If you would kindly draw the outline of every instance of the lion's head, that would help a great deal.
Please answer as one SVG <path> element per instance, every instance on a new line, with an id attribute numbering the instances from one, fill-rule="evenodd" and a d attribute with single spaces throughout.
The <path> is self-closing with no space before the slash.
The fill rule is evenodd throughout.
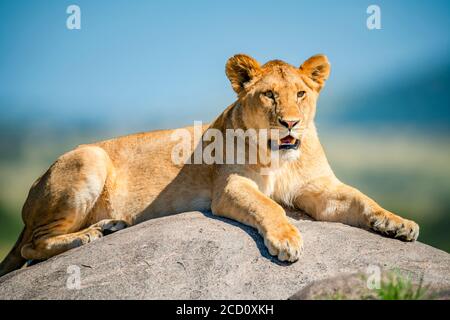
<path id="1" fill-rule="evenodd" d="M 315 115 L 317 97 L 330 73 L 330 65 L 325 55 L 318 55 L 311 57 L 298 68 L 279 60 L 270 61 L 261 66 L 256 60 L 249 56 L 243 54 L 239 54 L 230 58 L 226 65 L 226 73 L 234 90 L 238 95 L 238 103 L 242 120 L 241 125 L 248 129 L 276 129 L 279 133 L 279 139 L 269 139 L 269 143 L 275 144 L 279 149 L 283 158 L 296 159 L 300 154 L 299 148 L 303 134 L 313 120 Z"/>

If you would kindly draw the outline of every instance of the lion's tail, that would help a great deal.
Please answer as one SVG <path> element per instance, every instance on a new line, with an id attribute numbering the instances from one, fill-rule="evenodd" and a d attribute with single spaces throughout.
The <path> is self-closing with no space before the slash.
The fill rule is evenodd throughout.
<path id="1" fill-rule="evenodd" d="M 21 248 L 26 240 L 25 232 L 26 234 L 26 229 L 24 228 L 21 233 L 15 245 L 14 246 L 5 258 L 0 264 L 0 277 L 6 274 L 22 267 L 26 263 L 26 259 L 22 257 L 21 252 Z"/>

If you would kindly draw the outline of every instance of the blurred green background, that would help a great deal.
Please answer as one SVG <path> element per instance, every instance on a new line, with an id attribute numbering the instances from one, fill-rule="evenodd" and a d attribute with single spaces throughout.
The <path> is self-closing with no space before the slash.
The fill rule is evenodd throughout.
<path id="1" fill-rule="evenodd" d="M 277 58 L 298 65 L 310 56 L 320 52 L 327 54 L 332 64 L 332 73 L 318 104 L 317 124 L 320 137 L 336 174 L 341 180 L 358 188 L 388 209 L 418 222 L 421 226 L 420 241 L 450 252 L 450 126 L 450 52 L 449 47 L 450 5 L 448 1 L 434 1 L 432 5 L 424 1 L 377 1 L 382 13 L 382 30 L 368 30 L 366 25 L 368 1 L 257 1 L 219 3 L 215 1 L 77 1 L 82 13 L 82 30 L 68 30 L 65 25 L 67 15 L 65 11 L 71 1 L 32 1 L 20 0 L 0 2 L 0 260 L 14 243 L 21 229 L 21 207 L 34 180 L 60 155 L 78 145 L 134 132 L 190 125 L 195 120 L 210 121 L 236 98 L 223 72 L 227 57 L 239 52 L 250 54 L 262 62 Z"/>

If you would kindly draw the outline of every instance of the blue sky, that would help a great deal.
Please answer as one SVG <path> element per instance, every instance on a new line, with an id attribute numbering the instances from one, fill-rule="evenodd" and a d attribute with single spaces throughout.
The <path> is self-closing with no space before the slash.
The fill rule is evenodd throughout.
<path id="1" fill-rule="evenodd" d="M 118 121 L 140 121 L 165 127 L 192 123 L 193 119 L 209 121 L 235 99 L 224 73 L 224 66 L 228 57 L 239 52 L 250 54 L 262 62 L 277 58 L 297 65 L 315 53 L 326 53 L 332 64 L 332 75 L 323 96 L 326 101 L 380 84 L 404 80 L 449 62 L 450 1 L 318 1 L 158 1 L 118 0 L 38 1 L 10 0 L 0 2 L 0 107 L 4 114 L 35 113 L 67 118 L 87 118 L 110 117 Z M 366 9 L 371 3 L 381 6 L 382 30 L 369 31 L 366 27 Z M 66 7 L 75 3 L 81 7 L 82 30 L 68 30 L 66 26 Z"/>

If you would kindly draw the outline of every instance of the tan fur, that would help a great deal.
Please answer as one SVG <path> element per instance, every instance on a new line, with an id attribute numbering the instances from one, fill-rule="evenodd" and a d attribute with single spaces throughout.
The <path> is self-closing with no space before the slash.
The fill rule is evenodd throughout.
<path id="1" fill-rule="evenodd" d="M 177 142 L 170 138 L 173 130 L 156 131 L 132 135 L 88 145 L 83 145 L 61 156 L 31 188 L 23 209 L 24 230 L 16 245 L 0 267 L 1 275 L 21 266 L 25 259 L 45 259 L 103 236 L 106 231 L 114 231 L 152 218 L 193 210 L 211 210 L 215 214 L 233 219 L 256 228 L 263 237 L 269 253 L 284 261 L 297 261 L 303 245 L 300 233 L 287 219 L 284 207 L 289 206 L 303 210 L 318 220 L 340 222 L 372 230 L 408 241 L 417 239 L 419 225 L 391 213 L 357 190 L 342 183 L 333 174 L 319 141 L 314 123 L 317 98 L 329 74 L 330 66 L 326 57 L 321 54 L 310 58 L 298 68 L 277 60 L 261 65 L 252 58 L 241 54 L 230 58 L 226 66 L 226 73 L 239 99 L 229 107 L 210 125 L 202 129 L 214 128 L 224 132 L 226 128 L 263 129 L 275 128 L 283 132 L 279 120 L 300 121 L 292 130 L 291 135 L 300 140 L 302 144 L 298 150 L 280 151 L 282 162 L 267 175 L 261 175 L 262 164 L 192 164 L 178 165 L 171 160 L 171 152 Z M 265 95 L 268 90 L 275 94 L 272 100 Z M 305 97 L 297 98 L 298 91 L 306 91 Z M 194 146 L 200 141 L 193 141 Z"/>

